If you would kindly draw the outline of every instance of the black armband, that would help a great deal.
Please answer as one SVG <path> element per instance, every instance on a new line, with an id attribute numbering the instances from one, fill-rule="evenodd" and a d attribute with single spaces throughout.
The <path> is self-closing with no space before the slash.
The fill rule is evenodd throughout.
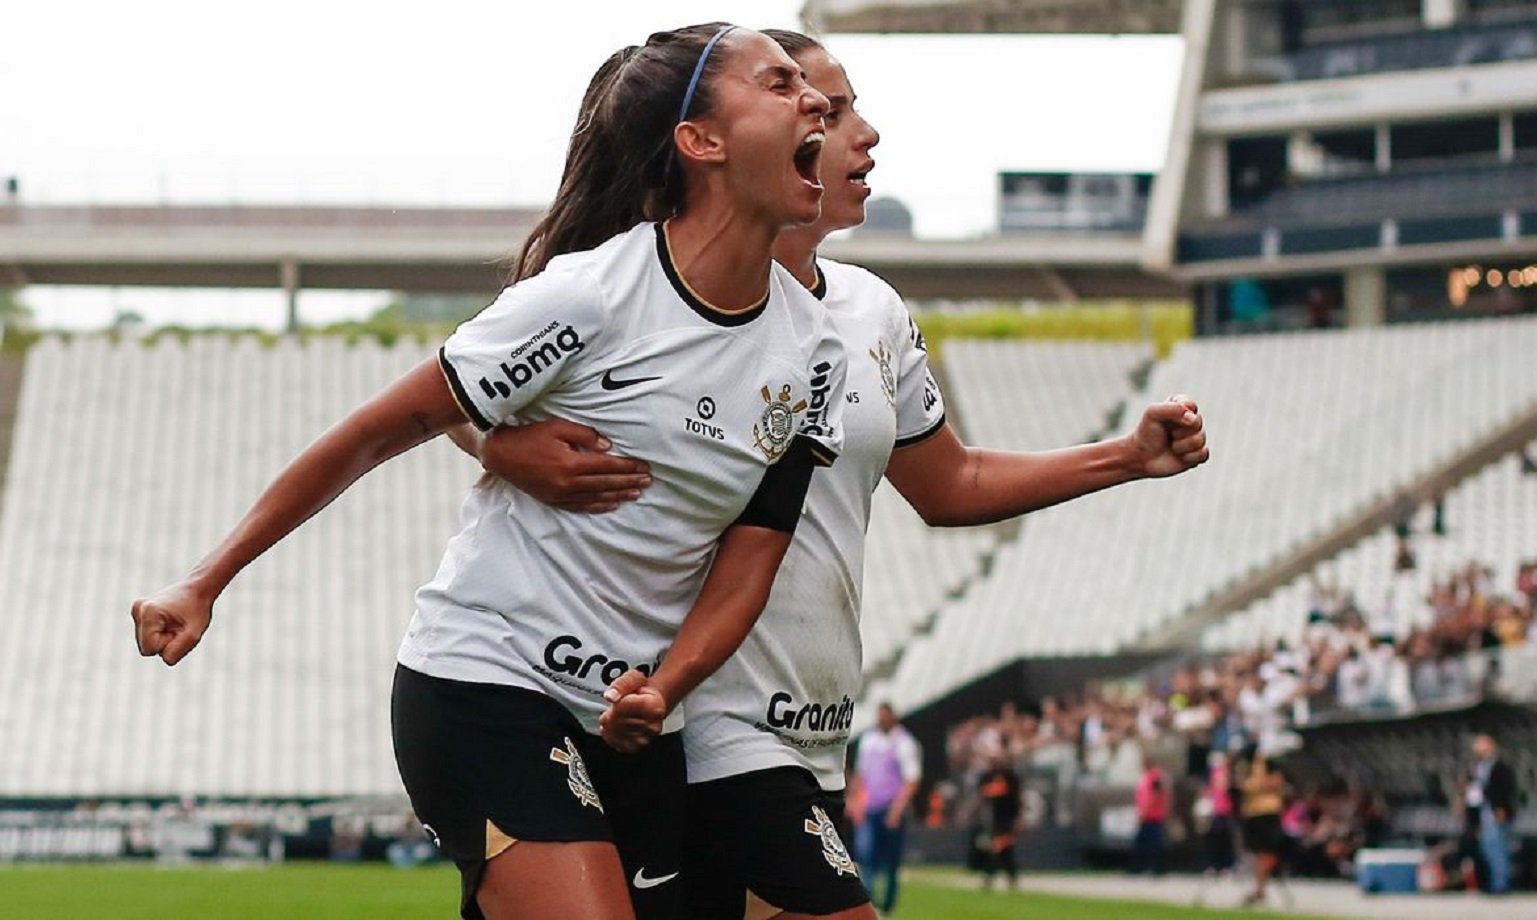
<path id="1" fill-rule="evenodd" d="M 784 456 L 766 471 L 760 484 L 744 509 L 734 523 L 760 527 L 793 534 L 799 520 L 814 469 L 818 465 L 815 450 L 817 443 L 806 436 L 797 436 L 788 447 Z"/>

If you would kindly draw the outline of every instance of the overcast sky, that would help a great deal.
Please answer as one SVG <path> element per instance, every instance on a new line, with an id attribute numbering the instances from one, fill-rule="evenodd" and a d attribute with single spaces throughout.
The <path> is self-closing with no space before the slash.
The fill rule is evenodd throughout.
<path id="1" fill-rule="evenodd" d="M 132 3 L 12 0 L 0 22 L 0 176 L 18 175 L 24 199 L 36 202 L 287 202 L 502 206 L 546 204 L 556 183 L 576 103 L 593 69 L 613 50 L 658 29 L 719 18 L 757 27 L 798 27 L 799 0 L 480 2 L 449 0 L 405 5 L 329 0 L 272 0 L 251 4 L 141 0 Z M 920 236 L 950 237 L 986 234 L 996 221 L 995 184 L 998 170 L 1153 171 L 1163 158 L 1180 58 L 1179 40 L 1166 37 L 898 36 L 833 35 L 826 42 L 847 67 L 865 113 L 884 135 L 871 181 L 877 195 L 900 197 L 913 211 Z M 26 295 L 46 322 L 90 327 L 127 305 L 161 320 L 275 323 L 282 309 L 272 292 L 174 294 L 157 290 L 79 291 L 35 288 Z M 379 298 L 310 294 L 303 303 L 310 315 L 357 311 Z"/>

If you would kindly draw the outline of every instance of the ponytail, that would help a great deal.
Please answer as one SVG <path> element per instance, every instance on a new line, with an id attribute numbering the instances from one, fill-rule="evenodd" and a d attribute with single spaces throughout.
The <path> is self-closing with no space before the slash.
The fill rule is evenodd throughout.
<path id="1" fill-rule="evenodd" d="M 595 72 L 582 99 L 556 199 L 527 237 L 514 263 L 509 283 L 536 275 L 557 255 L 590 249 L 646 220 L 665 220 L 681 211 L 684 193 L 682 172 L 676 161 L 673 133 L 686 91 L 708 41 L 726 25 L 713 23 L 652 34 L 644 46 L 629 46 L 611 55 Z M 721 48 L 703 60 L 701 76 L 689 106 L 689 115 L 701 118 L 714 109 L 713 83 L 728 56 Z"/>

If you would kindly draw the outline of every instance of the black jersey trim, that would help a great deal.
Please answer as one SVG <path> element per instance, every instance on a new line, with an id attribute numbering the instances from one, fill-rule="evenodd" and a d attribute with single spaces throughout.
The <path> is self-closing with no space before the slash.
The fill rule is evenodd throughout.
<path id="1" fill-rule="evenodd" d="M 438 362 L 455 400 L 466 417 L 481 431 L 490 431 L 494 426 L 477 408 L 464 387 L 457 373 L 448 359 L 445 345 L 439 348 Z"/>
<path id="2" fill-rule="evenodd" d="M 947 419 L 943 413 L 938 420 L 929 428 L 917 434 L 904 438 L 900 438 L 895 441 L 894 449 L 909 447 L 927 440 L 939 432 L 945 426 Z"/>
<path id="3" fill-rule="evenodd" d="M 816 284 L 809 290 L 813 297 L 820 301 L 825 299 L 828 289 L 828 285 L 826 277 L 819 266 L 813 265 L 816 276 Z"/>
<path id="4" fill-rule="evenodd" d="M 727 327 L 741 326 L 751 322 L 765 311 L 769 298 L 767 292 L 759 303 L 740 312 L 727 313 L 713 307 L 697 295 L 682 278 L 674 265 L 663 222 L 657 222 L 655 226 L 658 260 L 666 277 L 680 298 L 700 317 L 714 324 Z"/>
<path id="5" fill-rule="evenodd" d="M 761 527 L 793 535 L 799 521 L 814 470 L 817 464 L 815 454 L 816 442 L 803 435 L 798 435 L 787 448 L 784 456 L 767 469 L 759 485 L 734 524 Z"/>

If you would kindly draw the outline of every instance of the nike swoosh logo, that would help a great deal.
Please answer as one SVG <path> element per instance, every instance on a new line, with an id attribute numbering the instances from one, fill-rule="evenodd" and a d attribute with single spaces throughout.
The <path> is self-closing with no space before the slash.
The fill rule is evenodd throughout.
<path id="1" fill-rule="evenodd" d="M 655 887 L 665 883 L 675 878 L 680 874 L 676 871 L 667 875 L 655 878 L 647 878 L 645 875 L 645 870 L 643 866 L 635 874 L 632 881 L 633 885 L 636 889 L 647 889 Z"/>
<path id="2" fill-rule="evenodd" d="M 605 370 L 600 382 L 603 389 L 612 391 L 622 389 L 642 383 L 661 379 L 661 376 L 654 376 L 624 379 L 614 378 L 609 370 Z"/>

